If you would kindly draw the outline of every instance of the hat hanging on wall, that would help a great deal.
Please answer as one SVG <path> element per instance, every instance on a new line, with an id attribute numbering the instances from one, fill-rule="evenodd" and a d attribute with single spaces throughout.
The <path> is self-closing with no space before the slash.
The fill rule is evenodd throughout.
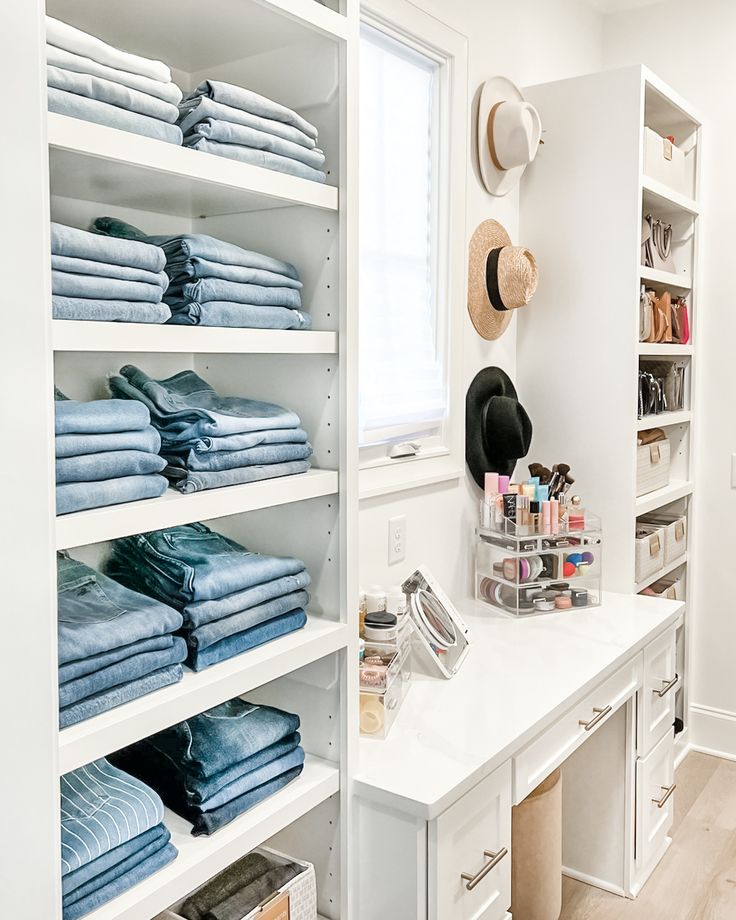
<path id="1" fill-rule="evenodd" d="M 505 77 L 498 76 L 483 83 L 480 99 L 478 119 L 478 153 L 481 176 L 488 193 L 500 197 L 506 195 L 519 181 L 527 165 L 534 160 L 541 140 L 542 129 L 540 116 L 533 106 L 526 102 L 520 89 Z"/>
<path id="2" fill-rule="evenodd" d="M 486 220 L 477 227 L 471 238 L 469 247 L 468 284 L 468 310 L 474 326 L 479 335 L 488 340 L 498 339 L 509 325 L 514 310 L 529 303 L 537 289 L 538 275 L 536 261 L 532 253 L 524 247 L 514 246 L 505 228 L 495 220 Z"/>
<path id="3" fill-rule="evenodd" d="M 479 372 L 471 383 L 466 396 L 466 463 L 476 483 L 483 489 L 485 473 L 491 472 L 512 476 L 517 460 L 528 453 L 532 435 L 532 423 L 523 407 L 518 400 L 516 391 L 508 375 L 498 367 L 486 367 Z"/>

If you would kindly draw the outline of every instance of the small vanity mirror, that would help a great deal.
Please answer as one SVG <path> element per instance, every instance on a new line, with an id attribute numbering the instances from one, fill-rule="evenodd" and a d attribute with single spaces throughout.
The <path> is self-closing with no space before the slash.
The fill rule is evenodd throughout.
<path id="1" fill-rule="evenodd" d="M 458 671 L 468 652 L 470 644 L 469 629 L 444 592 L 424 567 L 419 567 L 401 586 L 407 598 L 408 610 L 415 632 L 426 657 L 432 661 L 443 677 L 450 678 Z"/>

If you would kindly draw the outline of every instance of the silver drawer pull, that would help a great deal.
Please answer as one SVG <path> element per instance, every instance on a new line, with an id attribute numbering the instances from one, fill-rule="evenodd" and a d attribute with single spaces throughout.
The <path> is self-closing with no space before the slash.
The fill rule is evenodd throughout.
<path id="1" fill-rule="evenodd" d="M 657 805 L 658 808 L 663 808 L 678 786 L 674 783 L 668 787 L 663 786 L 659 787 L 663 790 L 664 794 L 660 799 L 652 798 L 652 803 Z"/>
<path id="2" fill-rule="evenodd" d="M 663 680 L 662 682 L 664 685 L 660 690 L 656 690 L 652 691 L 660 698 L 663 698 L 677 683 L 679 679 L 679 675 L 675 674 L 674 678 L 668 681 Z"/>
<path id="3" fill-rule="evenodd" d="M 596 714 L 590 721 L 580 720 L 579 725 L 583 727 L 586 732 L 592 729 L 600 722 L 612 711 L 612 707 L 609 705 L 604 708 L 594 707 L 592 711 Z"/>
<path id="4" fill-rule="evenodd" d="M 495 853 L 488 851 L 484 851 L 484 855 L 490 860 L 483 866 L 479 872 L 474 875 L 469 873 L 461 873 L 461 879 L 467 882 L 465 888 L 469 891 L 473 890 L 485 877 L 508 853 L 508 849 L 505 847 Z"/>

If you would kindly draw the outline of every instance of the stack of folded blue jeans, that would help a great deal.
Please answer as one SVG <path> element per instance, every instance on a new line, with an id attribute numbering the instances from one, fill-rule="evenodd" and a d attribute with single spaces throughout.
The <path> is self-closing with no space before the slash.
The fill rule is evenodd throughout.
<path id="1" fill-rule="evenodd" d="M 162 249 L 149 243 L 108 237 L 51 222 L 52 305 L 54 319 L 154 323 L 164 323 L 172 316 L 169 307 L 161 301 L 170 282 L 164 269 L 166 257 Z"/>
<path id="2" fill-rule="evenodd" d="M 231 243 L 203 235 L 150 236 L 124 221 L 102 216 L 93 222 L 95 232 L 126 240 L 147 242 L 163 249 L 166 258 L 165 271 L 171 283 L 163 298 L 172 312 L 171 324 L 281 329 L 307 329 L 311 327 L 311 316 L 301 310 L 301 282 L 294 266 L 278 259 L 243 249 Z"/>
<path id="3" fill-rule="evenodd" d="M 288 784 L 302 772 L 305 758 L 298 731 L 300 721 L 298 716 L 270 707 L 257 705 L 235 698 L 124 749 L 111 756 L 114 763 L 150 785 L 159 793 L 166 806 L 192 823 L 192 835 L 199 836 L 211 834 Z"/>
<path id="4" fill-rule="evenodd" d="M 141 57 L 115 48 L 96 37 L 47 15 L 46 20 L 48 105 L 49 111 L 143 135 L 178 145 L 182 143 L 182 132 L 175 123 L 179 115 L 177 105 L 182 97 L 181 90 L 172 82 L 170 68 L 162 62 Z"/>
<path id="5" fill-rule="evenodd" d="M 189 648 L 188 665 L 198 671 L 303 627 L 307 618 L 305 609 L 309 602 L 308 588 L 311 579 L 302 561 L 294 558 L 260 555 L 211 530 L 200 523 L 122 538 L 114 542 L 106 571 L 115 581 L 181 611 L 183 618 L 182 633 Z"/>
<path id="6" fill-rule="evenodd" d="M 221 397 L 208 383 L 190 369 L 163 380 L 152 379 L 136 366 L 126 365 L 109 382 L 113 396 L 142 402 L 150 412 L 151 421 L 161 436 L 161 453 L 168 463 L 165 474 L 176 488 L 185 493 L 303 473 L 309 471 L 312 448 L 296 414 L 275 404 L 239 397 Z"/>
<path id="7" fill-rule="evenodd" d="M 76 920 L 128 890 L 172 862 L 179 853 L 170 841 L 170 833 L 163 824 L 163 804 L 155 791 L 102 758 L 61 777 L 61 851 L 63 920 Z"/>
<path id="8" fill-rule="evenodd" d="M 151 425 L 149 412 L 144 405 L 121 399 L 111 399 L 82 402 L 70 400 L 57 389 L 55 402 L 56 510 L 57 515 L 88 509 L 160 496 L 167 488 L 167 480 L 161 473 L 167 464 L 159 455 L 160 437 Z"/>
<path id="9" fill-rule="evenodd" d="M 316 128 L 300 115 L 287 107 L 242 87 L 216 80 L 205 80 L 180 103 L 179 125 L 183 133 L 185 146 L 319 182 L 325 182 L 326 174 L 323 170 L 325 155 L 317 146 L 318 133 Z"/>
<path id="10" fill-rule="evenodd" d="M 183 672 L 181 663 L 188 657 L 185 640 L 172 634 L 182 626 L 182 617 L 179 612 L 145 595 L 134 592 L 64 553 L 57 555 L 59 698 L 61 728 L 77 723 L 181 680 Z"/>

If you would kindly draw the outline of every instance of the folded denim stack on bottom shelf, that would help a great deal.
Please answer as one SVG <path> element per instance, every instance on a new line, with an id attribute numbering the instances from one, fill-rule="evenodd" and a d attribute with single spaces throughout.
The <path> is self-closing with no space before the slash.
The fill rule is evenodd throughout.
<path id="1" fill-rule="evenodd" d="M 56 514 L 61 515 L 77 511 L 160 496 L 167 488 L 167 479 L 160 474 L 167 464 L 158 454 L 161 439 L 150 423 L 150 414 L 144 405 L 119 398 L 82 402 L 70 400 L 57 389 L 55 405 L 56 493 Z"/>
<path id="2" fill-rule="evenodd" d="M 305 866 L 287 860 L 279 861 L 260 852 L 252 852 L 238 860 L 191 895 L 176 909 L 177 915 L 187 920 L 241 920 L 271 895 L 305 871 Z"/>
<path id="3" fill-rule="evenodd" d="M 239 397 L 223 397 L 193 371 L 187 370 L 162 380 L 155 380 L 133 365 L 126 365 L 109 382 L 113 396 L 141 401 L 150 412 L 151 420 L 161 437 L 161 453 L 168 463 L 164 473 L 177 489 L 185 493 L 303 473 L 310 469 L 311 446 L 296 414 L 275 404 Z"/>
<path id="4" fill-rule="evenodd" d="M 185 146 L 319 182 L 326 182 L 326 173 L 322 170 L 325 160 L 324 153 L 316 146 L 318 135 L 317 129 L 297 113 L 283 105 L 242 87 L 216 80 L 204 80 L 179 104 L 180 114 L 179 125 L 183 133 Z"/>
<path id="5" fill-rule="evenodd" d="M 170 283 L 163 299 L 172 312 L 170 324 L 281 329 L 307 329 L 311 327 L 311 316 L 301 310 L 301 283 L 294 265 L 205 235 L 180 234 L 172 236 L 148 235 L 124 221 L 108 217 L 100 217 L 93 222 L 95 232 L 126 240 L 139 241 L 161 247 L 166 257 L 165 271 Z"/>
<path id="6" fill-rule="evenodd" d="M 300 744 L 299 717 L 271 707 L 254 705 L 237 697 L 132 745 L 110 756 L 114 763 L 155 788 L 167 806 L 190 822 L 193 836 L 209 835 L 284 787 L 302 772 L 305 756 Z"/>
<path id="7" fill-rule="evenodd" d="M 170 842 L 170 833 L 163 824 L 163 805 L 158 795 L 150 788 L 102 758 L 61 777 L 61 835 L 62 903 L 64 920 L 76 920 L 126 891 L 172 862 L 179 853 Z"/>
<path id="8" fill-rule="evenodd" d="M 109 576 L 134 591 L 145 594 L 181 611 L 183 618 L 182 633 L 189 648 L 188 664 L 195 670 L 200 670 L 303 627 L 306 623 L 309 595 L 306 590 L 311 580 L 302 561 L 294 558 L 259 555 L 198 523 L 123 538 L 114 542 L 106 570 Z"/>
<path id="9" fill-rule="evenodd" d="M 54 319 L 154 323 L 164 323 L 171 317 L 170 309 L 161 301 L 170 282 L 164 269 L 166 257 L 162 249 L 149 243 L 109 237 L 51 222 L 52 309 Z"/>
<path id="10" fill-rule="evenodd" d="M 170 68 L 162 62 L 141 57 L 115 48 L 96 37 L 47 15 L 46 20 L 47 90 L 49 111 L 143 135 L 178 145 L 182 142 L 182 132 L 175 123 L 179 115 L 177 106 L 182 97 L 181 90 L 172 82 Z"/>
<path id="11" fill-rule="evenodd" d="M 185 639 L 172 635 L 182 626 L 182 617 L 179 612 L 143 594 L 135 592 L 61 552 L 57 557 L 58 610 L 59 718 L 61 728 L 77 723 L 181 680 L 183 675 L 182 662 L 188 657 Z"/>

